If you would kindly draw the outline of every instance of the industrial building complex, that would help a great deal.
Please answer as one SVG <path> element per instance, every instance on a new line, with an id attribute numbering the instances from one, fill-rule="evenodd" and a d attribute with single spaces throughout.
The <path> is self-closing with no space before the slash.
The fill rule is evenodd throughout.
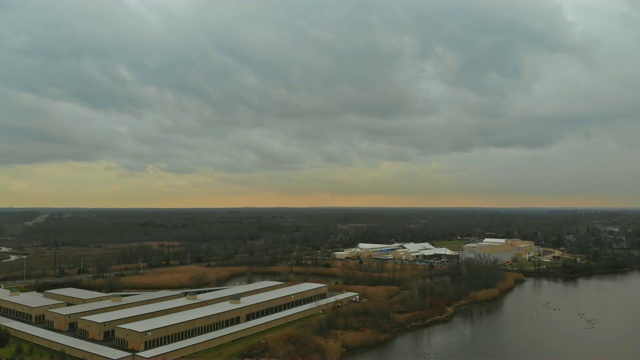
<path id="1" fill-rule="evenodd" d="M 284 283 L 271 281 L 270 280 L 239 287 L 210 292 L 199 295 L 190 292 L 186 296 L 171 300 L 102 313 L 97 315 L 89 315 L 78 318 L 78 336 L 100 341 L 113 338 L 115 334 L 115 330 L 117 326 L 176 313 L 222 302 L 229 300 L 231 296 L 247 296 L 266 291 L 284 287 Z"/>
<path id="2" fill-rule="evenodd" d="M 38 293 L 21 293 L 0 289 L 0 327 L 17 337 L 82 359 L 172 359 L 188 355 L 310 315 L 345 302 L 359 300 L 359 293 L 330 294 L 326 284 L 306 283 L 288 286 L 281 282 L 264 281 L 256 283 L 226 288 L 188 291 L 161 291 L 125 296 L 127 294 L 106 294 L 71 288 L 60 289 Z"/>
<path id="3" fill-rule="evenodd" d="M 512 261 L 513 260 L 518 261 L 534 255 L 540 251 L 532 241 L 527 241 L 519 239 L 507 239 L 485 238 L 482 242 L 464 245 L 461 254 L 461 258 L 471 258 L 481 256 L 500 262 Z"/>
<path id="4" fill-rule="evenodd" d="M 461 252 L 457 252 L 444 248 L 436 248 L 427 242 L 419 243 L 403 243 L 385 244 L 359 243 L 356 247 L 333 253 L 334 259 L 359 259 L 408 261 L 438 258 L 447 258 L 460 259 L 478 257 L 485 257 L 500 262 L 515 260 L 516 261 L 530 257 L 541 252 L 540 248 L 535 246 L 534 242 L 517 239 L 508 239 L 486 238 L 480 242 L 474 242 L 464 245 Z"/>
<path id="5" fill-rule="evenodd" d="M 333 253 L 334 259 L 364 259 L 387 260 L 403 260 L 407 261 L 432 257 L 451 256 L 456 256 L 459 254 L 446 248 L 437 248 L 426 242 L 421 243 L 405 243 L 383 244 L 359 243 L 356 247 Z"/>

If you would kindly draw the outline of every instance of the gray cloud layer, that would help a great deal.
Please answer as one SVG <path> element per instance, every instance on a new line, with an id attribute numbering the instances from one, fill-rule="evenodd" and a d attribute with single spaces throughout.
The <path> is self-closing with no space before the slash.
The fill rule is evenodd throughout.
<path id="1" fill-rule="evenodd" d="M 640 73 L 636 70 L 640 52 L 640 12 L 633 2 L 584 3 L 489 1 L 253 1 L 231 1 L 103 2 L 66 1 L 50 3 L 24 1 L 0 2 L 0 93 L 0 165 L 25 164 L 66 160 L 80 161 L 109 160 L 133 170 L 163 163 L 168 171 L 185 172 L 204 167 L 223 171 L 244 172 L 358 164 L 373 165 L 384 161 L 423 162 L 433 156 L 495 148 L 549 148 L 568 138 L 601 136 L 637 150 L 634 139 L 623 141 L 638 120 Z"/>

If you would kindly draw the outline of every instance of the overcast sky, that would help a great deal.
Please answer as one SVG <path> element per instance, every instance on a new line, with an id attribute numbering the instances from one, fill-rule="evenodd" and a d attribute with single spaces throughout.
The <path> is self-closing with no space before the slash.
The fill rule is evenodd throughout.
<path id="1" fill-rule="evenodd" d="M 479 206 L 483 207 L 576 206 L 639 207 L 640 199 L 640 1 L 475 1 L 369 1 L 207 1 L 0 1 L 0 206 L 163 207 L 313 206 Z"/>

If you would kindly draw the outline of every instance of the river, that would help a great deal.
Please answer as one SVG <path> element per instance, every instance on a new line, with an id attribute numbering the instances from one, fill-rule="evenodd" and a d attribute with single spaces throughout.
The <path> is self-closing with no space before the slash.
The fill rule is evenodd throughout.
<path id="1" fill-rule="evenodd" d="M 478 358 L 505 359 L 518 358 L 541 359 L 636 359 L 640 358 L 640 276 L 640 270 L 627 273 L 599 275 L 571 280 L 528 279 L 504 297 L 494 302 L 470 306 L 463 309 L 449 322 L 407 333 L 381 345 L 347 357 L 348 360 L 393 359 L 419 359 Z"/>
<path id="2" fill-rule="evenodd" d="M 18 255 L 8 254 L 9 258 L 7 259 L 1 260 L 1 262 L 6 262 L 13 261 L 26 258 L 26 256 L 24 255 Z M 1 247 L 0 248 L 0 253 L 3 252 L 11 251 L 12 249 L 13 248 Z"/>

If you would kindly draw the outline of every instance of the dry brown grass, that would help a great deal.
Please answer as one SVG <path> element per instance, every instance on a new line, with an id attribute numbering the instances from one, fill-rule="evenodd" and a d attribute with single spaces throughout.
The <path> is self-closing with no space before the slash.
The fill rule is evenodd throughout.
<path id="1" fill-rule="evenodd" d="M 334 330 L 332 335 L 340 341 L 343 348 L 348 350 L 353 349 L 359 349 L 378 344 L 389 339 L 389 335 L 380 333 L 369 329 L 362 329 L 358 331 Z"/>
<path id="2" fill-rule="evenodd" d="M 384 301 L 398 295 L 401 291 L 400 287 L 396 286 L 369 286 L 347 285 L 330 285 L 329 289 L 333 291 L 340 291 L 355 292 L 359 293 L 361 298 L 364 298 L 377 301 Z"/>
<path id="3" fill-rule="evenodd" d="M 477 291 L 469 293 L 467 299 L 472 302 L 484 302 L 494 300 L 498 298 L 503 294 L 514 288 L 517 283 L 524 281 L 524 275 L 520 273 L 510 272 L 505 272 L 503 280 L 498 283 L 495 288 L 491 289 L 484 289 Z"/>
<path id="4" fill-rule="evenodd" d="M 145 290 L 213 286 L 223 284 L 231 278 L 249 273 L 260 274 L 280 274 L 287 273 L 293 270 L 294 274 L 305 274 L 321 276 L 339 276 L 339 269 L 335 268 L 303 267 L 295 267 L 291 268 L 287 266 L 263 267 L 250 267 L 246 266 L 236 267 L 207 267 L 193 265 L 189 266 L 172 267 L 153 269 L 144 269 L 142 273 L 137 275 L 125 277 L 120 279 L 119 285 L 124 288 Z M 112 271 L 123 272 L 137 272 L 140 268 L 136 263 L 131 265 L 121 265 L 112 267 Z"/>
<path id="5" fill-rule="evenodd" d="M 115 264 L 117 265 L 112 265 L 109 267 L 109 271 L 113 272 L 134 271 L 139 271 L 140 269 L 140 265 L 138 264 Z M 146 266 L 142 267 L 146 269 Z"/>
<path id="6" fill-rule="evenodd" d="M 303 329 L 283 331 L 269 336 L 265 340 L 255 343 L 247 348 L 242 355 L 243 358 L 278 359 L 336 360 L 341 358 L 343 346 L 339 339 L 329 339 L 318 337 Z"/>
<path id="7" fill-rule="evenodd" d="M 336 268 L 311 267 L 294 267 L 294 273 L 301 273 L 314 275 L 325 276 L 340 276 L 340 269 Z"/>
<path id="8" fill-rule="evenodd" d="M 494 300 L 500 297 L 500 292 L 496 289 L 483 289 L 478 291 L 470 292 L 467 297 L 469 301 L 474 302 L 484 302 Z"/>
<path id="9" fill-rule="evenodd" d="M 190 266 L 175 267 L 146 270 L 141 274 L 135 276 L 125 277 L 120 280 L 120 286 L 124 288 L 146 290 L 183 288 L 212 286 L 223 283 L 230 278 L 236 276 L 245 274 L 250 271 L 248 267 L 235 267 L 211 268 L 192 265 Z"/>
<path id="10" fill-rule="evenodd" d="M 524 281 L 525 277 L 522 273 L 512 272 L 505 272 L 503 280 L 496 285 L 496 287 L 500 292 L 501 294 L 506 292 L 514 288 L 516 284 Z"/>
<path id="11" fill-rule="evenodd" d="M 308 267 L 304 267 L 296 266 L 292 267 L 284 266 L 275 266 L 271 267 L 250 267 L 249 272 L 260 274 L 281 274 L 281 273 L 293 271 L 294 274 L 305 274 L 323 276 L 340 276 L 340 269 L 336 268 Z"/>
<path id="12" fill-rule="evenodd" d="M 335 339 L 322 339 L 323 345 L 324 343 L 325 353 L 328 359 L 341 359 L 343 351 L 343 346 L 341 342 Z"/>

